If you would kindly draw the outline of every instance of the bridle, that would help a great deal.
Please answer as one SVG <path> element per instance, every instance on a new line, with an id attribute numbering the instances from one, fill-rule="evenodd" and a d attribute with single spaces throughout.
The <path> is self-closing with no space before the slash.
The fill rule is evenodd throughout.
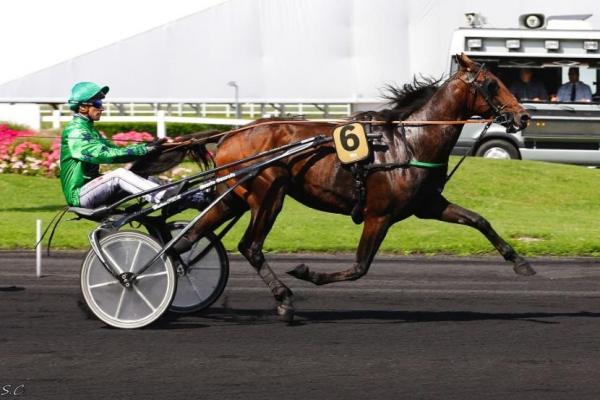
<path id="1" fill-rule="evenodd" d="M 480 75 L 485 74 L 486 71 L 485 64 L 480 64 L 478 70 L 473 72 L 467 69 L 466 78 L 458 78 L 466 84 L 473 95 L 473 106 L 477 98 L 478 95 L 482 97 L 490 108 L 494 116 L 494 122 L 505 126 L 510 123 L 512 124 L 511 119 L 504 111 L 507 105 L 498 105 L 494 100 L 494 95 L 493 91 L 498 90 L 493 88 L 496 84 L 496 82 L 490 78 L 486 76 L 483 82 L 479 80 Z"/>

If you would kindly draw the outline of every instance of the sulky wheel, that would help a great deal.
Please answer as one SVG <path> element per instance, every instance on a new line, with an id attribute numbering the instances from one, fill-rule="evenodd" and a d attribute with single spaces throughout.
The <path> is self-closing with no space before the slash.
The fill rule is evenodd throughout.
<path id="1" fill-rule="evenodd" d="M 214 234 L 210 233 L 197 241 L 188 252 L 180 254 L 185 265 L 178 265 L 176 269 L 178 277 L 177 290 L 169 310 L 179 314 L 198 312 L 211 306 L 222 294 L 226 285 L 229 273 L 229 267 L 227 254 L 220 240 Z M 168 225 L 173 237 L 188 224 L 183 222 L 175 222 Z"/>
<path id="2" fill-rule="evenodd" d="M 83 295 L 88 306 L 97 317 L 108 325 L 118 328 L 139 328 L 150 324 L 160 317 L 168 308 L 173 298 L 176 288 L 177 280 L 175 272 L 171 262 L 167 256 L 163 256 L 141 274 L 137 276 L 130 287 L 125 287 L 105 269 L 94 252 L 90 249 L 83 263 L 81 273 L 81 287 Z M 119 273 L 130 272 L 135 274 L 163 248 L 157 241 L 146 235 L 136 232 L 119 232 L 105 236 L 99 243 L 112 265 L 116 267 Z"/>

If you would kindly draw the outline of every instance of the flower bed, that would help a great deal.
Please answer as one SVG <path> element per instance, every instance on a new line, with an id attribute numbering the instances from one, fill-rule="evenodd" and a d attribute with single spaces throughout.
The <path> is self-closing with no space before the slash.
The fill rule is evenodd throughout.
<path id="1" fill-rule="evenodd" d="M 60 143 L 59 139 L 49 140 L 49 143 L 45 146 L 27 139 L 32 136 L 38 136 L 38 133 L 28 130 L 17 130 L 11 129 L 8 125 L 4 124 L 0 126 L 0 173 L 13 173 L 25 175 L 35 175 L 58 176 L 58 162 L 60 151 Z"/>
<path id="2" fill-rule="evenodd" d="M 151 133 L 145 132 L 130 131 L 128 132 L 123 132 L 113 135 L 112 140 L 116 144 L 120 146 L 124 146 L 137 143 L 144 142 L 150 142 L 155 139 Z"/>
<path id="3" fill-rule="evenodd" d="M 0 124 L 0 173 L 10 173 L 26 175 L 34 175 L 59 177 L 60 145 L 60 137 L 45 137 L 34 131 L 28 130 L 19 130 L 11 129 L 7 124 Z M 143 142 L 151 142 L 155 137 L 147 132 L 128 131 L 115 134 L 112 139 L 116 145 L 123 146 Z M 160 176 L 161 178 L 170 181 L 184 177 L 193 171 L 186 168 L 177 167 Z M 111 164 L 102 167 L 103 171 L 115 168 Z M 42 138 L 34 141 L 30 140 L 31 137 Z"/>

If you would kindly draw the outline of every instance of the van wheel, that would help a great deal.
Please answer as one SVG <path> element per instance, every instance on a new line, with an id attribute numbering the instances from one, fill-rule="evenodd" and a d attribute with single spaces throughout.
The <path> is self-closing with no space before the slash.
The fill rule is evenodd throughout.
<path id="1" fill-rule="evenodd" d="M 482 144 L 476 151 L 475 155 L 480 157 L 498 159 L 521 159 L 520 154 L 518 150 L 514 145 L 507 141 L 503 140 L 493 139 L 495 140 L 490 140 Z"/>

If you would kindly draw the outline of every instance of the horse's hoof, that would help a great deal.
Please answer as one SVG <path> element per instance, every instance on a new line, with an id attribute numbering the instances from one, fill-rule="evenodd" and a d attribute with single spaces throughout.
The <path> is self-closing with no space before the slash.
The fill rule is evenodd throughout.
<path id="1" fill-rule="evenodd" d="M 283 322 L 287 322 L 288 323 L 293 322 L 295 311 L 294 307 L 290 305 L 281 303 L 283 304 L 278 304 L 277 311 L 279 317 Z"/>
<path id="2" fill-rule="evenodd" d="M 514 270 L 516 274 L 524 276 L 531 276 L 536 274 L 536 272 L 531 266 L 528 261 L 523 260 L 523 261 L 516 263 L 512 270 Z"/>
<path id="3" fill-rule="evenodd" d="M 305 264 L 301 264 L 288 271 L 286 273 L 298 279 L 307 280 L 308 280 L 309 270 L 308 265 L 307 267 Z"/>

